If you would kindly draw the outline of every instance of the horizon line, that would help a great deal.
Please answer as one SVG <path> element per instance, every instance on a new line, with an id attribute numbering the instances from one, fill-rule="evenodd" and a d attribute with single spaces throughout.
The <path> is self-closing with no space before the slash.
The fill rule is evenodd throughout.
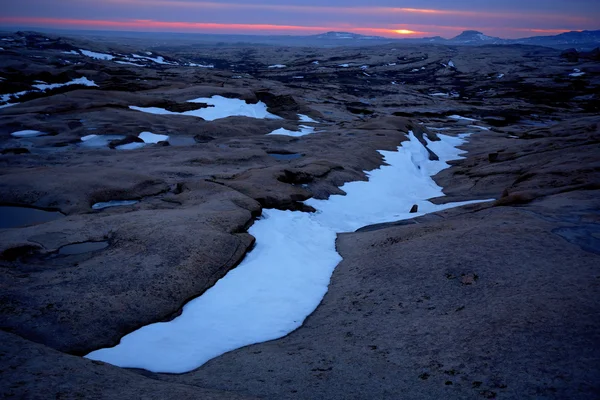
<path id="1" fill-rule="evenodd" d="M 340 32 L 383 37 L 387 39 L 418 39 L 435 37 L 452 38 L 465 31 L 472 30 L 482 32 L 486 30 L 479 27 L 467 27 L 420 25 L 371 28 L 367 27 L 331 26 L 303 26 L 267 24 L 227 24 L 188 22 L 178 22 L 147 20 L 103 20 L 48 18 L 0 17 L 0 29 L 49 29 L 67 31 L 79 30 L 90 31 L 153 33 L 173 33 L 254 36 L 312 36 L 332 32 Z M 531 34 L 531 36 L 515 37 L 510 39 L 523 39 L 544 34 L 553 35 L 570 32 L 581 32 L 586 30 L 567 28 L 559 29 L 513 28 L 504 29 L 516 33 Z M 457 32 L 454 36 L 445 37 L 430 30 L 433 29 Z"/>

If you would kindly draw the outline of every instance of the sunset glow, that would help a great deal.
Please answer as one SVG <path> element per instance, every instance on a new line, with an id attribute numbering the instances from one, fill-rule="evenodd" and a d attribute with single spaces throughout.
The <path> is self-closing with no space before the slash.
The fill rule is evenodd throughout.
<path id="1" fill-rule="evenodd" d="M 334 31 L 342 31 L 395 38 L 399 36 L 410 37 L 440 36 L 450 38 L 465 30 L 472 29 L 481 31 L 488 35 L 512 38 L 542 34 L 554 34 L 574 30 L 599 29 L 600 11 L 599 7 L 575 7 L 567 0 L 549 0 L 537 9 L 523 2 L 509 1 L 491 6 L 476 0 L 463 0 L 456 9 L 444 0 L 431 0 L 424 9 L 409 1 L 402 3 L 403 7 L 396 7 L 392 0 L 374 0 L 369 7 L 354 0 L 332 0 L 321 6 L 318 2 L 293 0 L 278 4 L 270 4 L 270 0 L 203 1 L 199 0 L 97 0 L 93 2 L 84 0 L 21 0 L 3 4 L 0 20 L 0 26 L 20 28 L 44 28 L 140 31 L 216 33 L 225 34 L 271 34 L 308 35 Z"/>
<path id="2" fill-rule="evenodd" d="M 400 30 L 395 30 L 394 32 L 401 35 L 414 35 L 420 33 L 415 31 L 404 29 L 398 29 Z"/>

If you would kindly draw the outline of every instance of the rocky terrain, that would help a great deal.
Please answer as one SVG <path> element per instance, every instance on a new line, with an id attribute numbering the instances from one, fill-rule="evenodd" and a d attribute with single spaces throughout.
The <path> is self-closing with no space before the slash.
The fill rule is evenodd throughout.
<path id="1" fill-rule="evenodd" d="M 457 398 L 556 398 L 587 399 L 600 397 L 600 178 L 600 63 L 593 57 L 575 57 L 550 48 L 520 45 L 467 47 L 436 45 L 391 45 L 326 49 L 318 48 L 195 44 L 159 41 L 57 37 L 30 32 L 4 34 L 0 43 L 0 268 L 0 336 L 0 392 L 4 398 L 266 398 L 270 399 Z M 323 302 L 301 327 L 284 338 L 231 351 L 188 373 L 176 375 L 121 368 L 80 357 L 94 350 L 116 345 L 124 335 L 150 323 L 174 319 L 188 300 L 198 297 L 243 260 L 255 242 L 247 231 L 264 208 L 313 212 L 304 200 L 342 194 L 343 183 L 367 179 L 366 172 L 384 164 L 379 150 L 396 150 L 411 130 L 425 144 L 440 134 L 472 133 L 464 157 L 434 177 L 447 195 L 431 201 L 494 200 L 338 234 L 336 247 L 343 260 L 335 270 Z M 239 99 L 266 107 L 276 118 L 259 119 L 241 115 L 212 120 L 192 115 L 211 106 L 190 100 L 214 96 Z M 315 128 L 315 133 L 299 137 L 268 134 L 282 128 L 292 131 Z M 169 137 L 147 143 L 140 136 L 141 131 Z M 104 208 L 100 203 L 130 200 L 128 205 Z M 163 109 L 162 115 L 140 111 L 141 106 Z M 76 244 L 98 245 L 91 250 L 72 250 Z"/>

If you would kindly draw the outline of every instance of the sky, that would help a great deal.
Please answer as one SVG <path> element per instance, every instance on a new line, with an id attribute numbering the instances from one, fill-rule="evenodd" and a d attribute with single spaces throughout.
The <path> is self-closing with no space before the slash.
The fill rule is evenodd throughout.
<path id="1" fill-rule="evenodd" d="M 260 34 L 310 35 L 331 31 L 343 31 L 390 37 L 422 37 L 439 36 L 450 38 L 467 29 L 479 30 L 488 35 L 506 38 L 517 38 L 541 35 L 552 35 L 571 30 L 600 30 L 600 0 L 505 0 L 492 2 L 484 0 L 299 0 L 284 1 L 266 0 L 229 0 L 225 1 L 173 0 L 0 0 L 0 28 L 29 27 L 158 32 L 186 32 L 236 34 Z"/>

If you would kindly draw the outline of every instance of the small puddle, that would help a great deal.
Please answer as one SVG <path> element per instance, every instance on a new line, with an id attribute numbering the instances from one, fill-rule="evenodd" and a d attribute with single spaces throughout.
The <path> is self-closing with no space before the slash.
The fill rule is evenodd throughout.
<path id="1" fill-rule="evenodd" d="M 106 249 L 109 245 L 108 241 L 95 242 L 91 242 L 86 242 L 66 245 L 60 248 L 58 252 L 59 255 L 75 255 Z"/>
<path id="2" fill-rule="evenodd" d="M 14 206 L 0 206 L 0 229 L 23 227 L 40 224 L 64 217 L 64 215 L 57 211 L 48 211 L 34 208 Z"/>
<path id="3" fill-rule="evenodd" d="M 197 144 L 196 140 L 192 137 L 180 136 L 169 136 L 169 137 L 168 141 L 171 146 L 191 146 Z"/>
<path id="4" fill-rule="evenodd" d="M 126 206 L 133 205 L 139 202 L 138 200 L 113 200 L 106 202 L 102 202 L 96 203 L 92 205 L 92 209 L 97 210 L 101 210 L 107 208 L 113 207 Z"/>
<path id="5" fill-rule="evenodd" d="M 301 158 L 303 155 L 299 153 L 266 153 L 270 156 L 278 160 L 291 160 Z"/>
<path id="6" fill-rule="evenodd" d="M 600 255 L 600 238 L 597 236 L 600 235 L 600 224 L 586 224 L 581 226 L 571 227 L 562 227 L 552 230 L 552 232 L 560 236 L 569 242 L 578 246 L 585 251 Z"/>

